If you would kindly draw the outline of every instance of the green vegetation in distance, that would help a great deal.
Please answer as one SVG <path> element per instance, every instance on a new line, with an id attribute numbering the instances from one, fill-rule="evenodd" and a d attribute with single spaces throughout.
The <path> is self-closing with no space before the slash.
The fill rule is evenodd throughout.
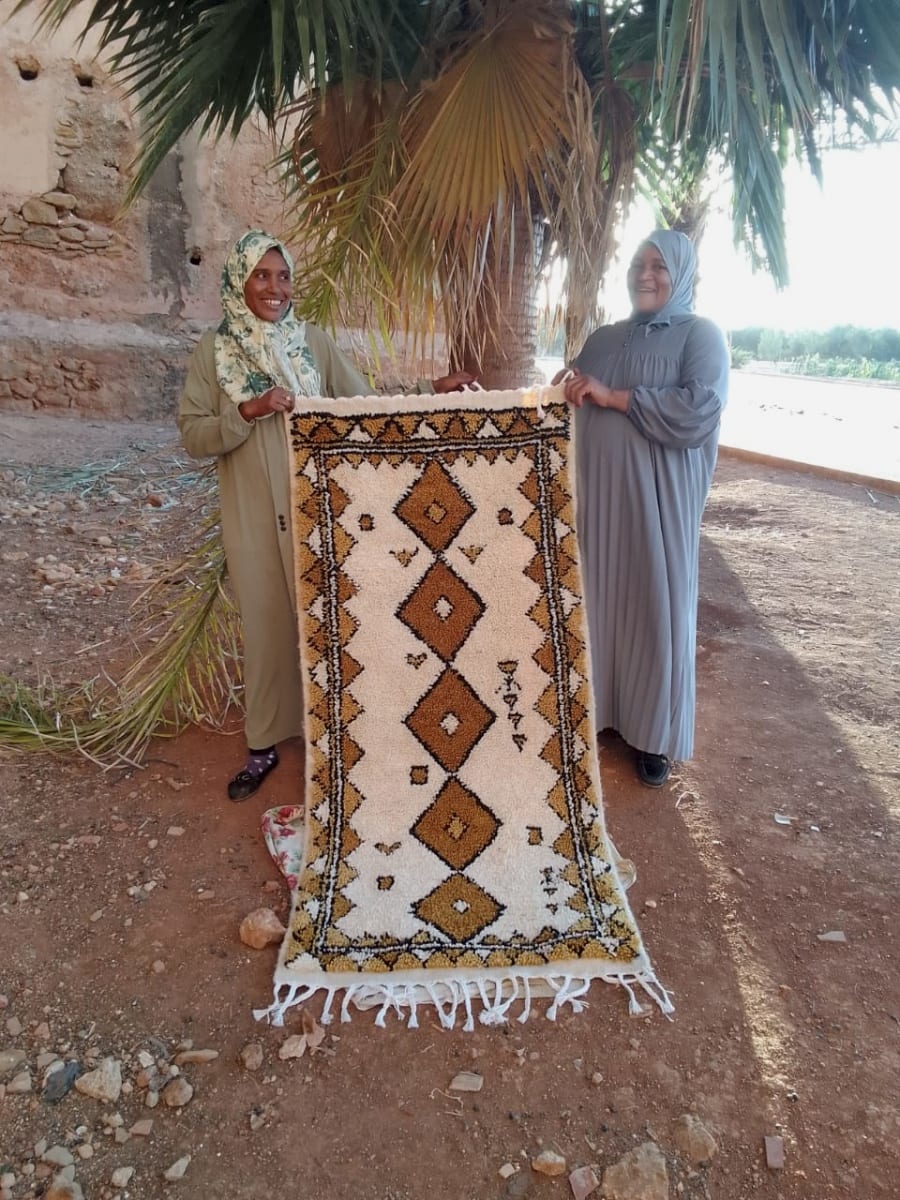
<path id="1" fill-rule="evenodd" d="M 823 331 L 787 331 L 755 326 L 729 332 L 733 366 L 740 367 L 754 361 L 774 362 L 786 373 L 832 378 L 854 378 L 900 383 L 900 330 L 889 328 L 871 329 L 842 325 Z"/>

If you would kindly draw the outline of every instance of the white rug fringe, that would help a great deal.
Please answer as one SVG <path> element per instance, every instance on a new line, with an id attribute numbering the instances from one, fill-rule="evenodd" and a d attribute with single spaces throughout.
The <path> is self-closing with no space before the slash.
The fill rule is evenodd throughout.
<path id="1" fill-rule="evenodd" d="M 585 997 L 595 981 L 623 986 L 627 994 L 630 1015 L 640 1016 L 646 1013 L 635 992 L 640 988 L 669 1020 L 675 1008 L 670 995 L 652 974 L 623 973 L 592 977 L 573 975 L 552 975 L 534 976 L 511 974 L 501 978 L 444 980 L 437 984 L 428 983 L 416 984 L 366 981 L 343 988 L 339 1018 L 343 1024 L 351 1020 L 350 1005 L 360 1009 L 378 1008 L 375 1025 L 385 1027 L 387 1014 L 391 1011 L 411 1029 L 419 1027 L 418 1010 L 422 1004 L 432 1005 L 442 1028 L 454 1029 L 463 1015 L 462 1030 L 470 1033 L 476 1028 L 472 999 L 482 1002 L 477 1019 L 483 1026 L 507 1025 L 512 1007 L 521 998 L 522 1010 L 516 1018 L 521 1024 L 529 1019 L 535 992 L 549 993 L 550 1001 L 545 1016 L 555 1022 L 561 1010 L 568 1005 L 574 1013 L 580 1013 L 589 1005 Z M 265 1020 L 277 1027 L 283 1026 L 288 1010 L 312 1000 L 319 992 L 325 992 L 320 1021 L 324 1025 L 333 1021 L 332 1006 L 339 988 L 276 984 L 273 1003 L 269 1007 L 252 1010 L 257 1021 Z"/>

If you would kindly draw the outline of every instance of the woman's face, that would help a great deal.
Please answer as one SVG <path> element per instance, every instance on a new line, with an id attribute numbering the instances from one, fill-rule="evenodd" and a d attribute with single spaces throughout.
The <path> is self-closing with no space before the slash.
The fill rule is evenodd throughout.
<path id="1" fill-rule="evenodd" d="M 283 317 L 291 301 L 291 281 L 290 272 L 283 257 L 278 249 L 272 247 L 259 261 L 251 273 L 244 286 L 244 298 L 248 308 L 257 317 L 266 321 L 278 321 Z"/>
<path id="2" fill-rule="evenodd" d="M 672 281 L 664 260 L 658 249 L 651 243 L 647 242 L 640 246 L 630 264 L 627 275 L 628 289 L 634 310 L 639 313 L 648 314 L 659 312 L 670 299 L 672 292 Z"/>

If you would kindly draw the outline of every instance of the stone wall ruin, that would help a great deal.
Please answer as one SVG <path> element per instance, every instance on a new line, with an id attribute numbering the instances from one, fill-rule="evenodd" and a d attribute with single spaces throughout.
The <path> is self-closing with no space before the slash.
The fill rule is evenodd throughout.
<path id="1" fill-rule="evenodd" d="M 288 222 L 283 196 L 270 166 L 277 150 L 264 130 L 246 126 L 237 140 L 214 143 L 188 135 L 163 162 L 139 202 L 122 211 L 139 136 L 132 107 L 98 55 L 96 41 L 79 41 L 79 23 L 70 17 L 54 34 L 35 33 L 35 8 L 15 15 L 15 0 L 0 0 L 0 411 L 134 418 L 168 417 L 174 413 L 189 353 L 201 331 L 218 321 L 220 268 L 234 240 L 250 226 L 282 231 Z M 374 362 L 363 332 L 341 330 L 337 339 L 363 369 L 368 365 L 383 386 L 399 391 L 419 376 L 435 374 L 434 360 L 412 359 L 408 353 Z"/>

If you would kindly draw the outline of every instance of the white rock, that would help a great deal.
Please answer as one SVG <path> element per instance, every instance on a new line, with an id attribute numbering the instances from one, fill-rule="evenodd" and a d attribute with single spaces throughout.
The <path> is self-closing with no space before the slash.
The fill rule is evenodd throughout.
<path id="1" fill-rule="evenodd" d="M 450 1091 L 479 1092 L 482 1090 L 484 1081 L 482 1075 L 472 1072 L 459 1072 L 452 1080 L 449 1085 Z"/>
<path id="2" fill-rule="evenodd" d="M 122 1081 L 120 1064 L 116 1059 L 109 1057 L 102 1061 L 100 1067 L 79 1077 L 75 1082 L 74 1087 L 81 1093 L 95 1099 L 113 1103 L 118 1100 L 121 1090 Z"/>
<path id="3" fill-rule="evenodd" d="M 512 1163 L 508 1162 L 499 1167 L 498 1173 L 502 1179 L 508 1179 L 517 1173 L 518 1167 Z"/>
<path id="4" fill-rule="evenodd" d="M 74 1161 L 72 1153 L 65 1147 L 61 1145 L 54 1145 L 45 1151 L 41 1157 L 43 1161 L 61 1167 L 65 1167 L 71 1165 Z"/>
<path id="5" fill-rule="evenodd" d="M 111 1179 L 112 1185 L 117 1188 L 123 1188 L 127 1187 L 134 1173 L 134 1168 L 130 1166 L 118 1167 L 112 1172 Z"/>
<path id="6" fill-rule="evenodd" d="M 168 1181 L 176 1181 L 183 1178 L 190 1163 L 191 1159 L 191 1155 L 186 1155 L 174 1162 L 164 1173 L 164 1178 Z"/>

